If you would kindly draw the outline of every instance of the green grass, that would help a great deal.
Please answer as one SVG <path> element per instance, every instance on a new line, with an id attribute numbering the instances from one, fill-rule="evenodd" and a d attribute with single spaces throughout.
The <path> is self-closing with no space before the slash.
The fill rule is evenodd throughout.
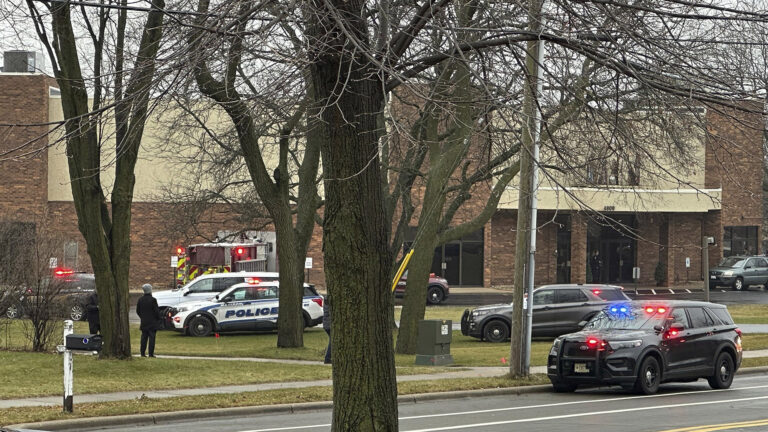
<path id="1" fill-rule="evenodd" d="M 728 309 L 735 322 L 741 324 L 768 324 L 768 304 L 750 304 L 748 305 L 729 305 Z"/>
<path id="2" fill-rule="evenodd" d="M 222 408 L 325 401 L 332 400 L 332 388 L 328 386 L 296 389 L 287 389 L 231 394 L 217 394 L 156 399 L 142 398 L 133 400 L 102 403 L 75 404 L 74 414 L 63 413 L 60 407 L 45 407 L 15 408 L 0 410 L 0 418 L 5 425 L 52 420 L 61 420 L 79 418 L 191 410 L 205 408 Z M 511 379 L 507 377 L 481 378 L 468 378 L 448 380 L 415 381 L 398 383 L 398 395 L 465 390 L 474 390 L 548 384 L 548 379 L 543 375 L 534 375 L 527 379 Z"/>

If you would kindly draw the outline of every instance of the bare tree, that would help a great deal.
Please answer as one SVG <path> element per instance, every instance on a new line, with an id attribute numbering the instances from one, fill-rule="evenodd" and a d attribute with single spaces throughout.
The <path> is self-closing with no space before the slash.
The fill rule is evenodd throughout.
<path id="1" fill-rule="evenodd" d="M 104 344 L 101 356 L 130 359 L 130 335 L 128 326 L 131 210 L 135 180 L 134 172 L 154 82 L 157 56 L 162 36 L 165 2 L 161 0 L 152 0 L 138 41 L 132 40 L 128 28 L 128 2 L 100 2 L 98 7 L 76 9 L 71 2 L 41 1 L 26 1 L 38 37 L 47 50 L 60 89 L 65 121 L 65 137 L 72 191 L 80 231 L 85 239 L 99 290 L 99 303 Z M 106 136 L 102 135 L 107 111 L 114 112 L 116 152 L 114 163 L 115 177 L 109 205 L 105 196 L 100 174 Z M 133 67 L 126 65 L 131 49 L 137 45 Z M 89 65 L 92 74 L 89 78 L 83 73 Z M 86 50 L 82 47 L 86 40 L 91 44 Z M 112 85 L 108 86 L 107 77 L 113 78 Z M 84 32 L 87 36 L 81 39 L 79 32 Z"/>

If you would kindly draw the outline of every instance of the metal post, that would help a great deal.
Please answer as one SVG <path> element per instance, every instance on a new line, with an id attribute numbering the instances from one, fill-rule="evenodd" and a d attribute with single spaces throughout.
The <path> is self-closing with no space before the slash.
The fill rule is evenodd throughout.
<path id="1" fill-rule="evenodd" d="M 63 384 L 64 388 L 63 403 L 63 411 L 69 413 L 73 412 L 73 371 L 72 352 L 68 349 L 63 350 L 63 365 L 64 373 Z M 73 321 L 69 320 L 64 321 L 63 339 L 64 337 L 63 345 L 66 346 L 66 342 L 67 336 L 73 333 Z"/>
<path id="2" fill-rule="evenodd" d="M 710 301 L 710 292 L 709 285 L 710 287 L 709 274 L 708 248 L 709 245 L 708 237 L 704 236 L 702 239 L 702 268 L 704 284 L 705 299 L 706 303 Z"/>
<path id="3" fill-rule="evenodd" d="M 528 301 L 526 312 L 526 322 L 525 331 L 524 352 L 525 360 L 523 370 L 523 375 L 529 375 L 530 371 L 530 365 L 532 330 L 533 296 L 535 269 L 536 236 L 537 230 L 537 199 L 538 177 L 538 166 L 540 142 L 541 118 L 541 111 L 538 106 L 538 101 L 542 92 L 543 78 L 544 42 L 540 39 L 537 45 L 537 57 L 536 90 L 534 110 L 535 114 L 534 118 L 533 143 L 531 191 L 531 209 L 530 240 L 527 289 Z M 544 19 L 542 15 L 541 19 L 541 29 L 544 25 Z"/>

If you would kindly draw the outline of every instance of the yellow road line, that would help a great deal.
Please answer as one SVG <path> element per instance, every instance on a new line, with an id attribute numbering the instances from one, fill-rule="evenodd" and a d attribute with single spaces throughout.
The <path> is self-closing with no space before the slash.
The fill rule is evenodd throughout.
<path id="1" fill-rule="evenodd" d="M 676 429 L 665 430 L 659 432 L 708 432 L 719 431 L 743 427 L 749 427 L 764 426 L 768 425 L 768 419 L 763 419 L 761 420 L 756 420 L 732 423 L 727 423 L 711 425 L 704 425 L 694 426 Z"/>

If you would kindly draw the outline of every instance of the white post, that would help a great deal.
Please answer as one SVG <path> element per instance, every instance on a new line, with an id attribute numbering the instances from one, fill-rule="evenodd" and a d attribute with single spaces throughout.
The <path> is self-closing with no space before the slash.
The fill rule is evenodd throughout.
<path id="1" fill-rule="evenodd" d="M 63 384 L 64 388 L 63 403 L 63 412 L 73 412 L 73 371 L 72 352 L 68 349 L 64 349 L 63 354 L 63 365 L 64 373 Z M 73 333 L 73 321 L 69 320 L 65 320 L 63 334 L 64 339 L 63 343 L 65 347 L 67 336 Z"/>
<path id="2" fill-rule="evenodd" d="M 533 294 L 534 285 L 537 217 L 538 161 L 539 157 L 541 121 L 541 111 L 539 108 L 539 99 L 542 92 L 543 78 L 544 42 L 540 39 L 537 45 L 537 64 L 535 106 L 535 126 L 533 131 L 533 143 L 534 145 L 532 158 L 531 211 L 530 240 L 527 289 L 528 299 L 528 306 L 526 312 L 525 338 L 524 345 L 525 359 L 523 371 L 523 375 L 529 375 L 530 371 L 531 344 L 532 334 Z M 541 15 L 541 28 L 543 29 L 544 23 L 544 19 Z"/>

